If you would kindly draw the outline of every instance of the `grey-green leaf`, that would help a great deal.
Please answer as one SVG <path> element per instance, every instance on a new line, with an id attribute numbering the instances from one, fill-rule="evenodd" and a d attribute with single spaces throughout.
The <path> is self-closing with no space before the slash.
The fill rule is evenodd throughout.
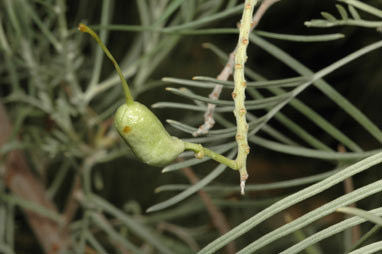
<path id="1" fill-rule="evenodd" d="M 336 4 L 336 7 L 341 16 L 342 20 L 347 20 L 348 18 L 348 14 L 346 10 L 342 5 Z"/>
<path id="2" fill-rule="evenodd" d="M 348 9 L 350 13 L 354 20 L 361 20 L 361 18 L 358 12 L 353 6 L 349 5 L 348 4 Z"/>
<path id="3" fill-rule="evenodd" d="M 321 12 L 321 15 L 327 20 L 332 22 L 336 21 L 336 18 L 331 14 L 327 12 Z"/>
<path id="4" fill-rule="evenodd" d="M 382 226 L 382 217 L 371 213 L 368 211 L 363 210 L 358 208 L 352 207 L 342 207 L 337 209 L 337 212 L 341 212 L 344 213 L 361 217 L 365 219 L 378 225 Z"/>

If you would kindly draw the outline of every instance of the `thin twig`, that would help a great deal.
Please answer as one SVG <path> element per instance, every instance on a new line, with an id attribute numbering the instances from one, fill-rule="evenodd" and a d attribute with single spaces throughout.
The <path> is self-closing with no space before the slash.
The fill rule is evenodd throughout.
<path id="1" fill-rule="evenodd" d="M 244 195 L 245 185 L 248 175 L 246 165 L 246 160 L 250 150 L 247 137 L 248 133 L 248 124 L 246 120 L 245 95 L 245 90 L 247 85 L 244 73 L 245 62 L 247 61 L 247 47 L 249 43 L 249 36 L 251 29 L 253 10 L 257 0 L 246 0 L 244 6 L 242 17 L 240 22 L 239 37 L 235 54 L 234 75 L 233 73 L 235 87 L 232 96 L 235 104 L 234 115 L 236 119 L 236 123 L 237 131 L 235 136 L 238 147 L 238 153 L 235 161 L 240 174 L 240 182 L 241 194 Z"/>
<path id="2" fill-rule="evenodd" d="M 225 233 L 229 232 L 230 228 L 230 227 L 226 218 L 224 215 L 216 205 L 214 205 L 210 197 L 205 191 L 201 190 L 198 193 L 208 212 L 211 218 L 213 224 L 218 230 L 221 235 L 225 234 Z M 199 180 L 199 179 L 195 174 L 191 168 L 185 168 L 184 167 L 183 172 L 192 184 L 196 184 Z M 234 241 L 233 241 L 226 245 L 226 250 L 228 254 L 232 254 L 236 253 L 236 247 Z"/>
<path id="3" fill-rule="evenodd" d="M 200 144 L 196 144 L 188 142 L 184 142 L 184 144 L 185 150 L 189 150 L 194 151 L 195 155 L 196 158 L 201 159 L 205 156 L 209 157 L 218 162 L 228 166 L 229 167 L 235 170 L 239 169 L 235 160 L 232 160 L 209 149 L 205 147 L 204 147 Z"/>
<path id="4" fill-rule="evenodd" d="M 216 105 L 209 103 L 206 111 L 204 115 L 204 123 L 199 127 L 197 131 L 193 133 L 193 136 L 197 136 L 208 133 L 209 130 L 214 126 L 215 122 L 213 116 Z M 264 0 L 258 9 L 253 17 L 251 27 L 251 32 L 256 27 L 267 10 L 272 5 L 281 0 Z M 217 77 L 218 80 L 227 81 L 232 74 L 235 54 L 238 47 L 234 47 L 236 48 L 230 53 L 229 58 L 226 64 L 221 72 Z M 222 89 L 222 85 L 216 85 L 215 87 L 209 96 L 209 98 L 217 100 L 221 93 Z"/>

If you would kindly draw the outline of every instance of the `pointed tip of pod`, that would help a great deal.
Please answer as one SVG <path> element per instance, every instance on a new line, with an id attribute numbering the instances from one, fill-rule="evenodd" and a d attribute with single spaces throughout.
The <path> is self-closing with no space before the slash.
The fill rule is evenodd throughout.
<path id="1" fill-rule="evenodd" d="M 87 30 L 87 26 L 82 23 L 80 23 L 78 27 L 78 30 L 82 32 L 85 32 Z"/>

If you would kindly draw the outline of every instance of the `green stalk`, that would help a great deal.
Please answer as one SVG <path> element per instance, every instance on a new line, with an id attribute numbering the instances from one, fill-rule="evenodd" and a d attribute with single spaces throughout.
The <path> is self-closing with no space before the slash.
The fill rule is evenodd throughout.
<path id="1" fill-rule="evenodd" d="M 188 142 L 184 142 L 185 148 L 185 150 L 190 150 L 194 152 L 196 157 L 196 158 L 201 159 L 205 156 L 207 156 L 214 160 L 223 164 L 237 171 L 238 167 L 238 166 L 235 160 L 232 160 L 209 149 L 202 146 L 203 145 Z"/>
<path id="2" fill-rule="evenodd" d="M 245 95 L 246 81 L 244 75 L 244 65 L 247 58 L 246 51 L 249 41 L 249 35 L 251 28 L 253 9 L 257 2 L 256 0 L 246 0 L 244 6 L 243 13 L 240 25 L 239 41 L 238 41 L 235 55 L 234 74 L 234 79 L 235 87 L 232 94 L 235 104 L 234 114 L 236 118 L 237 131 L 236 138 L 238 146 L 238 153 L 236 161 L 240 175 L 240 179 L 241 193 L 244 194 L 245 183 L 248 177 L 246 166 L 247 155 L 249 154 L 249 149 L 247 136 L 248 132 L 248 125 L 246 121 Z"/>
<path id="3" fill-rule="evenodd" d="M 125 94 L 126 100 L 126 105 L 130 105 L 134 103 L 134 100 L 131 94 L 130 90 L 126 81 L 119 66 L 117 62 L 110 52 L 100 39 L 96 33 L 90 28 L 84 24 L 80 24 L 78 28 L 80 30 L 79 31 L 87 33 L 91 35 L 97 42 L 101 47 L 110 60 L 111 60 L 115 67 L 120 78 L 123 89 Z"/>

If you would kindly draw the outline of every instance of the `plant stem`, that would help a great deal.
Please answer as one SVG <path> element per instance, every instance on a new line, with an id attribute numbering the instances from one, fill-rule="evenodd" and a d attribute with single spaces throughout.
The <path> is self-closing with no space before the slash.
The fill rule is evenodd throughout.
<path id="1" fill-rule="evenodd" d="M 118 74 L 120 78 L 121 82 L 125 94 L 126 100 L 126 105 L 130 105 L 135 102 L 134 101 L 127 83 L 117 62 L 110 52 L 100 39 L 96 33 L 90 28 L 84 24 L 80 24 L 78 28 L 80 30 L 79 31 L 87 33 L 91 35 L 97 42 L 101 47 L 105 53 L 112 62 L 113 63 Z"/>
<path id="2" fill-rule="evenodd" d="M 215 124 L 214 116 L 214 112 L 217 105 L 208 102 L 208 108 L 204 115 L 204 122 L 198 129 L 198 130 L 193 133 L 193 136 L 198 136 L 202 134 L 206 134 Z M 270 6 L 279 1 L 280 0 L 264 0 L 259 7 L 256 12 L 252 19 L 252 23 L 251 25 L 250 32 L 254 30 L 254 29 L 258 24 L 265 13 Z M 235 48 L 229 55 L 229 57 L 223 69 L 217 77 L 218 80 L 227 81 L 232 74 L 232 72 L 236 50 L 238 49 L 236 45 Z M 209 96 L 210 98 L 218 100 L 222 90 L 222 85 L 217 84 Z M 232 29 L 236 32 L 237 32 L 237 29 Z M 215 34 L 217 29 L 214 29 Z"/>
<path id="3" fill-rule="evenodd" d="M 248 145 L 247 135 L 248 133 L 248 125 L 246 121 L 245 94 L 246 83 L 244 75 L 244 65 L 247 58 L 246 51 L 249 40 L 249 34 L 251 30 L 251 27 L 255 25 L 252 21 L 253 9 L 257 2 L 256 0 L 246 0 L 243 11 L 240 27 L 239 40 L 236 49 L 235 56 L 234 75 L 235 87 L 232 94 L 235 104 L 234 114 L 236 118 L 237 131 L 236 138 L 238 146 L 238 154 L 236 160 L 231 160 L 208 149 L 198 144 L 184 142 L 185 146 L 185 150 L 191 150 L 195 152 L 197 158 L 201 158 L 207 156 L 221 163 L 222 163 L 235 170 L 239 170 L 240 176 L 240 180 L 241 194 L 244 195 L 245 183 L 248 177 L 246 166 L 247 155 L 248 155 L 250 149 Z"/>
<path id="4" fill-rule="evenodd" d="M 184 142 L 185 150 L 190 150 L 194 152 L 196 157 L 200 159 L 204 157 L 205 156 L 207 156 L 218 162 L 219 162 L 237 171 L 238 167 L 238 166 L 235 160 L 232 160 L 209 149 L 204 147 L 200 144 L 197 144 L 188 142 Z"/>
<path id="5" fill-rule="evenodd" d="M 257 0 L 246 0 L 244 6 L 242 18 L 240 24 L 239 40 L 237 45 L 235 57 L 234 74 L 235 88 L 232 94 L 235 104 L 234 114 L 236 119 L 237 131 L 236 138 L 238 145 L 238 153 L 236 161 L 240 175 L 240 179 L 241 193 L 244 194 L 245 182 L 248 177 L 246 166 L 246 162 L 249 149 L 247 137 L 248 129 L 248 125 L 246 121 L 245 95 L 246 81 L 244 75 L 244 65 L 247 59 L 246 51 L 249 41 L 249 34 L 251 29 L 253 10 Z"/>

